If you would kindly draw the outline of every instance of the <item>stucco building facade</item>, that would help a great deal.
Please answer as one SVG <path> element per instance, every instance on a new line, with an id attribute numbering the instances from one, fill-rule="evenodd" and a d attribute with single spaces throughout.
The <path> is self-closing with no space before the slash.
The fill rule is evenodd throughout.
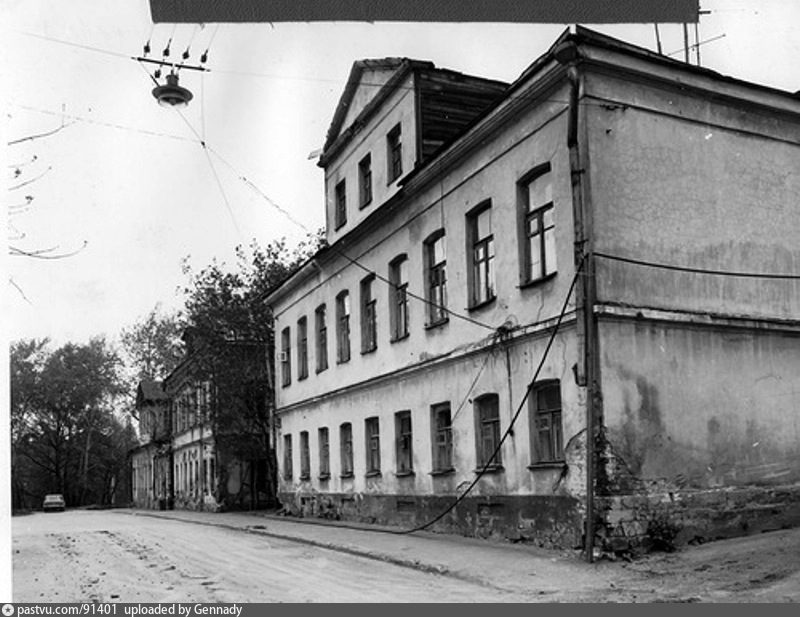
<path id="1" fill-rule="evenodd" d="M 415 61 L 391 59 L 356 63 L 331 125 L 320 165 L 324 168 L 328 245 L 266 298 L 275 314 L 279 489 L 282 502 L 297 513 L 417 526 L 481 536 L 495 535 L 559 546 L 593 546 L 617 551 L 664 539 L 678 542 L 800 522 L 800 215 L 800 100 L 796 95 L 737 81 L 580 28 L 562 36 L 511 85 L 461 75 Z"/>

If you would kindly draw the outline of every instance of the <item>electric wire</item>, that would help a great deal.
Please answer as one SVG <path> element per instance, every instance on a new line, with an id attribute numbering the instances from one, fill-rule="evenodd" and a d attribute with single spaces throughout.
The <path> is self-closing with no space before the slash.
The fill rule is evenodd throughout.
<path id="1" fill-rule="evenodd" d="M 193 143 L 197 142 L 193 139 L 189 139 L 183 136 L 175 135 L 171 135 L 166 133 L 137 128 L 115 123 L 99 121 L 83 116 L 72 114 L 65 116 L 66 117 L 80 122 L 138 133 L 150 136 L 167 138 L 182 141 L 187 141 Z M 63 113 L 40 108 L 12 103 L 14 106 L 24 110 L 49 115 L 61 116 Z"/>
<path id="2" fill-rule="evenodd" d="M 467 496 L 485 474 L 492 466 L 506 439 L 513 429 L 514 425 L 522 410 L 535 384 L 547 358 L 561 324 L 577 281 L 582 272 L 585 261 L 585 256 L 578 265 L 566 295 L 558 317 L 548 340 L 539 363 L 513 416 L 507 428 L 498 442 L 492 454 L 485 462 L 474 479 L 449 507 L 432 519 L 422 524 L 407 530 L 397 531 L 398 535 L 404 535 L 423 530 L 433 525 L 456 508 Z"/>
<path id="3" fill-rule="evenodd" d="M 239 177 L 242 181 L 253 189 L 271 205 L 293 223 L 308 234 L 314 234 L 305 225 L 296 219 L 286 210 L 269 197 L 253 183 L 241 174 L 217 152 L 212 148 L 207 148 L 229 166 Z M 496 327 L 447 308 L 406 289 L 406 295 L 429 306 L 443 310 L 449 315 L 494 332 Z M 379 273 L 369 268 L 347 254 L 333 244 L 326 247 L 355 266 L 397 290 L 399 286 Z"/>
<path id="4" fill-rule="evenodd" d="M 781 280 L 800 280 L 800 274 L 785 274 L 763 273 L 740 271 L 730 271 L 690 267 L 655 262 L 619 256 L 595 251 L 593 255 L 600 258 L 627 263 L 640 266 L 661 269 L 691 273 L 703 274 L 715 276 Z"/>
<path id="5" fill-rule="evenodd" d="M 176 112 L 186 124 L 196 137 L 203 150 L 216 182 L 234 227 L 240 238 L 243 238 L 243 235 L 236 220 L 234 213 L 218 173 L 211 157 L 206 143 L 197 131 L 177 107 L 173 107 Z"/>
<path id="6" fill-rule="evenodd" d="M 478 372 L 477 372 L 459 405 L 451 417 L 450 421 L 452 425 L 465 405 L 476 384 L 483 373 L 487 365 L 489 360 L 493 357 L 497 342 L 497 332 L 493 337 L 488 351 L 485 355 L 484 360 Z"/>

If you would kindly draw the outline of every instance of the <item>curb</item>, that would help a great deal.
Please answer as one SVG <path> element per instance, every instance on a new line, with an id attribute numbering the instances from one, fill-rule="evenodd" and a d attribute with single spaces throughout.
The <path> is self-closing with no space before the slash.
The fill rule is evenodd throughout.
<path id="1" fill-rule="evenodd" d="M 365 550 L 360 548 L 345 545 L 306 538 L 290 534 L 279 533 L 263 528 L 259 525 L 251 526 L 239 526 L 221 522 L 205 521 L 160 515 L 154 512 L 145 512 L 136 511 L 123 513 L 132 516 L 143 516 L 160 519 L 221 528 L 285 540 L 343 553 L 386 563 L 431 574 L 435 574 L 452 578 L 502 591 L 514 591 L 496 585 L 480 578 L 451 570 L 445 566 L 424 563 L 418 560 L 400 558 L 390 554 Z M 311 521 L 302 521 L 307 525 L 316 524 Z M 280 521 L 292 523 L 297 521 Z M 368 528 L 362 531 L 370 531 Z M 356 531 L 357 529 L 347 528 Z"/>

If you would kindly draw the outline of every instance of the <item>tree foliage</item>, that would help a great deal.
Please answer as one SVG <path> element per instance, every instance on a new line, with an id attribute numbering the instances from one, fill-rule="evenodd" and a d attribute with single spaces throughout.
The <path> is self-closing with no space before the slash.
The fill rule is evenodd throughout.
<path id="1" fill-rule="evenodd" d="M 51 352 L 48 340 L 22 340 L 11 344 L 10 357 L 13 503 L 15 508 L 38 507 L 44 494 L 51 492 L 63 493 L 70 506 L 92 503 L 109 503 L 128 477 L 125 468 L 128 450 L 135 445 L 135 436 L 131 428 L 122 424 L 114 414 L 114 403 L 123 392 L 119 374 L 119 358 L 101 337 L 84 344 L 69 343 Z"/>
<path id="2" fill-rule="evenodd" d="M 129 363 L 135 372 L 137 380 L 145 379 L 160 380 L 166 377 L 181 361 L 183 354 L 182 334 L 183 324 L 177 315 L 165 313 L 159 304 L 144 318 L 121 332 L 121 342 Z"/>
<path id="3" fill-rule="evenodd" d="M 187 333 L 187 353 L 192 357 L 197 379 L 209 379 L 213 385 L 214 399 L 211 409 L 211 420 L 219 449 L 246 461 L 262 461 L 268 475 L 274 476 L 275 466 L 271 445 L 272 355 L 273 340 L 272 317 L 263 297 L 303 263 L 319 248 L 321 240 L 317 235 L 292 250 L 288 249 L 285 240 L 274 241 L 263 248 L 253 241 L 248 250 L 240 246 L 236 249 L 237 263 L 233 270 L 216 261 L 196 272 L 184 261 L 184 272 L 190 280 L 184 290 Z"/>

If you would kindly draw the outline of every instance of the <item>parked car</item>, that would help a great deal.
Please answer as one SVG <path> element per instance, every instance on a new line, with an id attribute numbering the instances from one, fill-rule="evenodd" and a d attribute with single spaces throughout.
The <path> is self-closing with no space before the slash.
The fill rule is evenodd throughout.
<path id="1" fill-rule="evenodd" d="M 65 509 L 65 501 L 62 494 L 49 494 L 45 496 L 42 507 L 45 512 L 52 511 L 59 511 L 63 512 Z"/>

